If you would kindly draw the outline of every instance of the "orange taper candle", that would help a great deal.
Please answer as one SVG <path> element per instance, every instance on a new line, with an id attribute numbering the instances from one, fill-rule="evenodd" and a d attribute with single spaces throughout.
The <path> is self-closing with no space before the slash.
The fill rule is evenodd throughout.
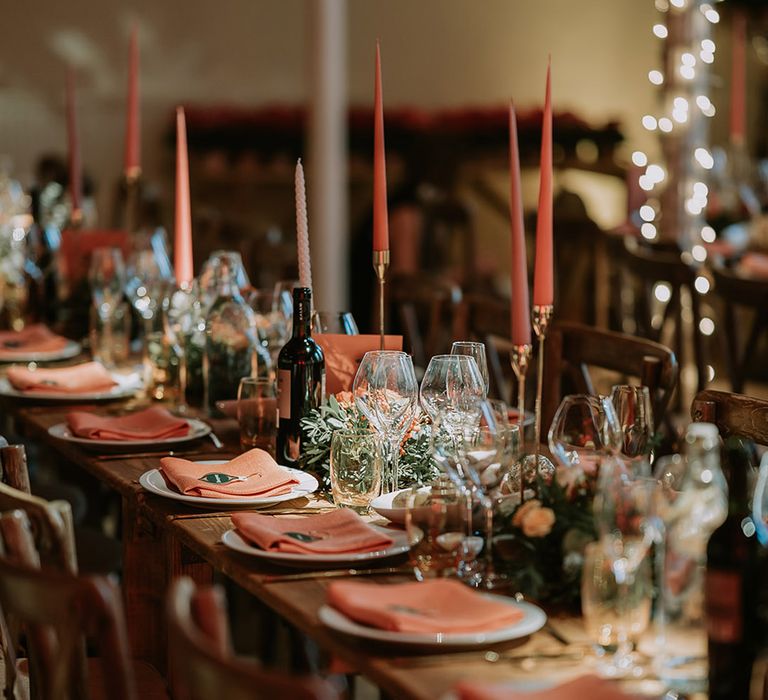
<path id="1" fill-rule="evenodd" d="M 129 65 L 127 99 L 127 107 L 124 164 L 124 173 L 127 179 L 137 178 L 141 171 L 140 156 L 140 117 L 139 94 L 139 59 L 137 33 L 135 27 L 131 33 L 129 53 Z"/>
<path id="2" fill-rule="evenodd" d="M 378 41 L 376 47 L 375 76 L 374 115 L 374 180 L 373 203 L 373 251 L 389 250 L 389 241 L 386 175 L 383 110 L 380 50 Z"/>
<path id="3" fill-rule="evenodd" d="M 537 306 L 550 306 L 554 303 L 553 234 L 553 186 L 552 163 L 552 120 L 551 97 L 551 70 L 548 64 L 546 90 L 542 126 L 540 165 L 540 180 L 536 234 L 536 252 L 534 273 L 533 304 Z"/>
<path id="4" fill-rule="evenodd" d="M 744 144 L 746 137 L 746 37 L 747 28 L 745 13 L 741 10 L 734 12 L 732 32 L 732 56 L 730 102 L 730 141 L 735 144 Z"/>
<path id="5" fill-rule="evenodd" d="M 69 189 L 73 219 L 77 219 L 81 216 L 82 196 L 82 170 L 78 128 L 76 114 L 75 85 L 75 72 L 71 67 L 67 69 L 66 84 L 66 113 L 67 135 Z"/>
<path id="6" fill-rule="evenodd" d="M 192 282 L 194 275 L 192 241 L 189 173 L 185 115 L 183 107 L 178 107 L 176 115 L 177 131 L 176 170 L 175 215 L 174 263 L 176 280 L 179 285 L 187 285 Z"/>
<path id="7" fill-rule="evenodd" d="M 510 192 L 511 259 L 511 340 L 514 345 L 527 345 L 531 343 L 531 331 L 527 264 L 519 154 L 516 115 L 514 105 L 510 102 L 509 115 Z"/>

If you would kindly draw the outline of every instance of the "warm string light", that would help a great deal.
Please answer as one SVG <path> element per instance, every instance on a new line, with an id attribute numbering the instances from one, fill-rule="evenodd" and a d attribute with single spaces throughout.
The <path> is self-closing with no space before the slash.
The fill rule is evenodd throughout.
<path id="1" fill-rule="evenodd" d="M 662 139 L 678 130 L 690 130 L 695 109 L 705 118 L 715 117 L 716 109 L 708 95 L 704 94 L 707 67 L 714 62 L 716 46 L 712 39 L 706 38 L 699 41 L 691 41 L 689 46 L 672 46 L 658 53 L 663 56 L 670 50 L 675 51 L 666 67 L 670 75 L 657 68 L 651 69 L 646 76 L 653 86 L 666 86 L 667 98 L 662 114 L 645 114 L 640 122 L 648 132 L 661 132 Z M 706 142 L 692 147 L 691 179 L 684 183 L 683 216 L 691 217 L 688 222 L 680 221 L 681 229 L 688 231 L 699 229 L 699 236 L 688 234 L 687 249 L 680 255 L 685 262 L 701 268 L 706 261 L 708 253 L 706 245 L 715 241 L 716 233 L 711 226 L 697 224 L 708 205 L 709 190 L 705 181 L 707 173 L 714 167 L 714 159 Z M 631 160 L 636 167 L 643 169 L 638 178 L 638 186 L 649 195 L 649 200 L 638 211 L 641 222 L 640 233 L 645 240 L 654 241 L 658 238 L 661 207 L 654 195 L 665 187 L 668 173 L 661 164 L 650 161 L 647 153 L 637 150 L 632 153 Z M 655 7 L 661 14 L 699 11 L 710 24 L 719 23 L 720 17 L 712 3 L 699 0 L 655 0 Z M 711 281 L 702 269 L 696 276 L 693 287 L 695 293 L 703 297 L 711 291 Z M 653 296 L 662 305 L 668 303 L 672 295 L 672 289 L 667 282 L 657 282 L 653 289 Z M 651 29 L 653 36 L 662 41 L 669 40 L 671 25 L 667 22 L 655 22 Z M 700 319 L 698 329 L 704 336 L 712 335 L 716 329 L 713 318 L 705 316 Z M 706 368 L 710 382 L 714 377 L 714 369 L 709 364 Z M 693 137 L 699 132 L 686 131 Z"/>

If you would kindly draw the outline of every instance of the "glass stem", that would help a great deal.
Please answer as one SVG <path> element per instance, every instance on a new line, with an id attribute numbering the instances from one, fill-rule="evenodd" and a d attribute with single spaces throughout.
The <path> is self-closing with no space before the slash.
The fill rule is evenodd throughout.
<path id="1" fill-rule="evenodd" d="M 399 484 L 399 476 L 398 472 L 399 454 L 400 442 L 399 437 L 396 435 L 390 435 L 389 446 L 390 457 L 389 461 L 390 463 L 389 484 L 389 491 L 392 492 L 398 490 Z"/>
<path id="2" fill-rule="evenodd" d="M 492 577 L 494 573 L 493 552 L 492 553 L 493 533 L 494 503 L 492 498 L 487 494 L 483 494 L 481 501 L 484 510 L 486 534 L 485 541 L 485 574 L 486 578 Z"/>
<path id="3" fill-rule="evenodd" d="M 177 409 L 178 413 L 183 414 L 187 413 L 188 407 L 186 402 L 187 380 L 187 362 L 184 339 L 182 336 L 179 343 L 174 343 L 173 348 L 178 358 L 178 386 Z"/>

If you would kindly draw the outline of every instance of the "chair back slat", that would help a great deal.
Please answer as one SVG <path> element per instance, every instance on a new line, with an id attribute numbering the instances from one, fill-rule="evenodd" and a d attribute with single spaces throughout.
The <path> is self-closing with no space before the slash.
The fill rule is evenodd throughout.
<path id="1" fill-rule="evenodd" d="M 755 398 L 742 394 L 711 390 L 705 390 L 696 394 L 690 412 L 694 421 L 714 422 L 723 438 L 734 436 L 744 437 L 762 445 L 768 445 L 768 400 Z"/>
<path id="2" fill-rule="evenodd" d="M 23 445 L 7 445 L 0 448 L 0 465 L 2 469 L 0 476 L 0 481 L 27 494 L 31 493 L 26 454 L 25 449 Z"/>
<path id="3" fill-rule="evenodd" d="M 107 579 L 98 577 L 76 577 L 71 574 L 37 568 L 31 527 L 25 513 L 21 511 L 0 514 L 0 525 L 4 554 L 0 559 L 0 603 L 5 619 L 23 625 L 26 634 L 30 663 L 30 686 L 33 698 L 44 700 L 63 700 L 90 697 L 85 666 L 84 645 L 85 638 L 94 638 L 107 670 L 102 674 L 105 696 L 113 700 L 135 700 L 135 691 L 129 655 L 127 637 L 119 594 Z"/>
<path id="4" fill-rule="evenodd" d="M 222 697 L 231 700 L 270 700 L 274 698 L 290 698 L 294 700 L 338 700 L 338 695 L 329 683 L 321 679 L 292 677 L 263 669 L 256 662 L 235 657 L 230 653 L 224 654 L 221 640 L 229 638 L 223 607 L 224 599 L 221 593 L 211 593 L 205 589 L 197 589 L 193 581 L 185 576 L 174 581 L 169 591 L 167 609 L 168 615 L 169 659 L 176 699 L 182 700 L 217 700 Z M 213 629 L 213 638 L 209 633 Z"/>

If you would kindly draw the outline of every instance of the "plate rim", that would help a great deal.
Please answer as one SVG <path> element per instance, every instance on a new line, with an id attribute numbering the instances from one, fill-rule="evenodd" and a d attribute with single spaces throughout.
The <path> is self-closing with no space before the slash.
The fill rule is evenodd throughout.
<path id="1" fill-rule="evenodd" d="M 219 509 L 224 505 L 239 507 L 243 506 L 256 507 L 260 505 L 267 506 L 284 501 L 311 494 L 319 488 L 319 483 L 315 477 L 308 473 L 294 468 L 278 465 L 285 469 L 303 474 L 312 479 L 315 484 L 311 490 L 303 489 L 299 492 L 268 498 L 250 497 L 231 499 L 221 499 L 198 497 L 174 492 L 166 487 L 166 491 L 160 490 L 149 480 L 154 473 L 160 473 L 160 469 L 156 467 L 148 470 L 141 474 L 139 478 L 139 484 L 147 491 L 155 495 L 173 500 L 177 500 L 186 503 L 191 506 L 198 505 L 205 508 L 212 507 Z M 224 463 L 228 460 L 200 460 L 196 463 L 209 464 Z"/>
<path id="2" fill-rule="evenodd" d="M 233 527 L 222 534 L 221 541 L 229 550 L 248 556 L 253 556 L 260 559 L 282 565 L 303 565 L 312 566 L 325 564 L 330 565 L 337 565 L 352 562 L 369 561 L 373 559 L 383 559 L 406 553 L 410 548 L 406 540 L 402 545 L 393 545 L 386 549 L 360 553 L 320 554 L 304 554 L 281 552 L 268 552 L 248 543 Z M 224 539 L 231 540 L 236 537 L 239 542 L 232 543 Z M 388 530 L 379 526 L 372 525 L 383 530 Z"/>
<path id="3" fill-rule="evenodd" d="M 139 373 L 135 371 L 129 375 L 109 372 L 118 385 L 107 391 L 72 394 L 39 392 L 24 392 L 14 389 L 6 375 L 0 378 L 0 396 L 21 398 L 35 400 L 58 401 L 66 403 L 123 398 L 130 396 L 143 387 L 143 382 Z M 130 376 L 136 376 L 136 381 L 127 381 Z M 121 382 L 119 378 L 124 378 Z"/>
<path id="4" fill-rule="evenodd" d="M 60 428 L 70 431 L 65 420 L 48 427 L 48 434 L 57 439 L 87 446 L 100 447 L 137 447 L 150 444 L 165 445 L 177 444 L 201 438 L 207 436 L 212 430 L 211 426 L 199 419 L 192 417 L 180 417 L 190 425 L 190 431 L 193 423 L 199 424 L 199 431 L 193 435 L 189 433 L 184 436 L 159 440 L 146 438 L 141 440 L 99 440 L 79 437 L 71 434 L 67 435 L 57 435 L 53 431 Z"/>
<path id="5" fill-rule="evenodd" d="M 353 620 L 326 602 L 318 610 L 318 619 L 327 627 L 337 632 L 348 636 L 381 642 L 419 646 L 449 647 L 454 646 L 471 646 L 482 647 L 528 636 L 541 629 L 547 621 L 547 614 L 541 607 L 527 601 L 517 601 L 508 597 L 489 593 L 479 593 L 483 596 L 525 610 L 531 616 L 530 629 L 526 627 L 526 631 L 509 634 L 517 629 L 523 621 L 511 626 L 486 632 L 468 633 L 406 633 L 366 626 Z M 344 629 L 334 620 L 334 616 L 349 628 Z M 507 634 L 503 634 L 506 629 Z"/>
<path id="6" fill-rule="evenodd" d="M 82 350 L 82 343 L 71 339 L 67 339 L 68 344 L 56 351 L 29 352 L 27 355 L 5 355 L 3 350 L 0 349 L 0 362 L 5 363 L 28 362 L 45 362 L 70 359 L 77 356 Z"/>

